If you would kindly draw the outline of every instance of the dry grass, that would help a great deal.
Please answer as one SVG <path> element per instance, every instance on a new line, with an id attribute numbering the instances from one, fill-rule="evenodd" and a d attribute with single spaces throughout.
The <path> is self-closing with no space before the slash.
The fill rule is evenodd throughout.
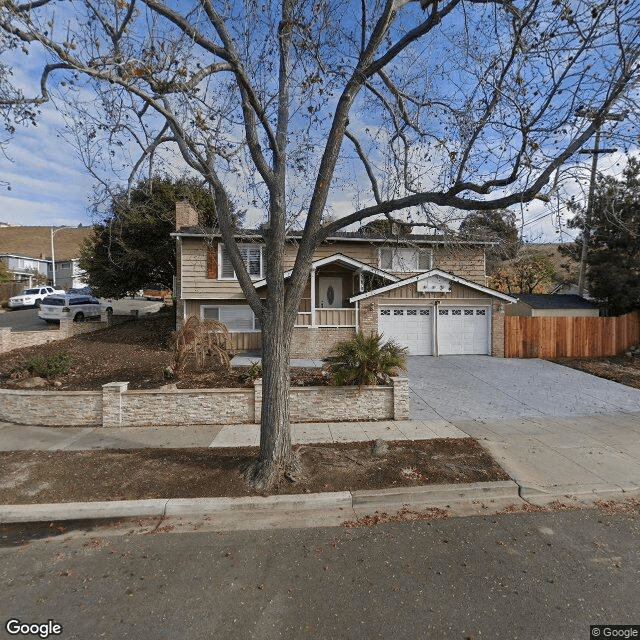
<path id="1" fill-rule="evenodd" d="M 0 253 L 16 254 L 36 258 L 51 259 L 51 228 L 47 226 L 18 226 L 14 227 L 0 227 Z M 92 227 L 87 227 L 64 229 L 56 232 L 54 245 L 56 261 L 79 257 L 81 245 L 84 239 L 88 238 L 92 232 Z"/>

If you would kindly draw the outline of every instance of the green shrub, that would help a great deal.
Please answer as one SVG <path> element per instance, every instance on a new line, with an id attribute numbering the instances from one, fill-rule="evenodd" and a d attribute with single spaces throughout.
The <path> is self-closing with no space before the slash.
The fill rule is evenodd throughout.
<path id="1" fill-rule="evenodd" d="M 68 353 L 63 353 L 52 354 L 44 358 L 37 356 L 30 359 L 27 363 L 27 368 L 31 374 L 36 373 L 41 377 L 50 378 L 68 373 L 71 359 Z"/>
<path id="2" fill-rule="evenodd" d="M 262 367 L 260 361 L 253 361 L 248 370 L 243 374 L 241 379 L 246 382 L 255 382 L 257 379 L 262 377 Z"/>
<path id="3" fill-rule="evenodd" d="M 393 341 L 383 342 L 381 335 L 364 336 L 363 332 L 359 332 L 351 340 L 339 343 L 334 348 L 329 367 L 332 385 L 374 385 L 380 380 L 397 373 L 399 369 L 406 370 L 406 363 L 407 349 L 400 346 Z"/>

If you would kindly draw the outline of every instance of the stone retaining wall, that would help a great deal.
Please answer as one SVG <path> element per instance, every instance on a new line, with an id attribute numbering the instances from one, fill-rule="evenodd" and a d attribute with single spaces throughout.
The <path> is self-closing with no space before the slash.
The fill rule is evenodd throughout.
<path id="1" fill-rule="evenodd" d="M 58 328 L 35 331 L 12 331 L 10 327 L 0 328 L 0 353 L 4 353 L 17 349 L 45 344 L 55 341 L 65 339 L 79 334 L 96 331 L 109 326 L 106 316 L 99 321 L 75 322 L 69 319 L 61 320 Z"/>
<path id="2" fill-rule="evenodd" d="M 132 426 L 175 426 L 199 424 L 234 424 L 259 423 L 262 392 L 262 380 L 258 379 L 252 388 L 236 389 L 128 390 L 128 382 L 115 382 L 104 385 L 102 391 L 85 391 L 79 392 L 0 389 L 0 421 L 26 425 L 127 427 Z M 409 420 L 408 382 L 406 378 L 392 378 L 392 387 L 296 387 L 291 389 L 291 422 L 363 421 L 372 420 Z"/>

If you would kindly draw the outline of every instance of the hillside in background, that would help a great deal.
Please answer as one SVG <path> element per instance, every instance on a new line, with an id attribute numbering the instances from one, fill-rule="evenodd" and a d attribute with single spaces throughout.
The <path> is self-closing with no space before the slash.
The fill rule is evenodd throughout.
<path id="1" fill-rule="evenodd" d="M 560 243 L 533 243 L 523 245 L 523 251 L 525 255 L 542 256 L 549 259 L 554 266 L 556 274 L 554 280 L 555 284 L 567 281 L 577 283 L 578 279 L 578 263 L 572 261 L 568 258 L 560 254 L 559 249 Z"/>
<path id="2" fill-rule="evenodd" d="M 0 254 L 8 253 L 27 256 L 29 257 L 51 259 L 51 227 L 45 226 L 11 226 L 9 227 L 0 227 Z M 79 257 L 82 242 L 92 234 L 92 227 L 88 226 L 77 228 L 63 228 L 56 232 L 54 238 L 54 249 L 56 261 Z"/>

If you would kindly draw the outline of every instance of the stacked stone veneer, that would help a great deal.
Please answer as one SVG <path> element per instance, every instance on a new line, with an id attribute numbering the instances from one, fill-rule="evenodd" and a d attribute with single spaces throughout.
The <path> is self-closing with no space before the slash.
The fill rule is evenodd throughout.
<path id="1" fill-rule="evenodd" d="M 99 426 L 102 421 L 102 400 L 100 392 L 87 391 L 73 392 L 0 389 L 0 420 L 15 424 L 49 426 Z"/>
<path id="2" fill-rule="evenodd" d="M 190 389 L 168 390 L 128 390 L 128 382 L 115 382 L 104 385 L 102 391 L 73 392 L 0 389 L 0 420 L 22 425 L 127 427 L 132 426 L 176 426 L 206 424 L 236 424 L 259 423 L 262 394 L 262 381 L 257 379 L 253 389 Z M 404 420 L 409 418 L 408 382 L 406 378 L 392 378 L 392 386 L 359 387 L 297 387 L 291 389 L 291 421 L 296 422 L 356 421 L 373 420 Z"/>
<path id="3" fill-rule="evenodd" d="M 15 332 L 8 328 L 0 328 L 0 353 L 4 353 L 16 349 L 50 343 L 50 342 L 65 339 L 82 333 L 93 332 L 108 326 L 108 322 L 106 317 L 100 321 L 92 321 L 76 323 L 69 319 L 60 320 L 59 328 L 39 331 L 21 331 Z"/>
<path id="4" fill-rule="evenodd" d="M 293 331 L 290 356 L 292 358 L 307 358 L 320 359 L 325 358 L 330 355 L 335 345 L 340 342 L 349 340 L 355 336 L 356 330 L 354 327 L 296 327 Z"/>

